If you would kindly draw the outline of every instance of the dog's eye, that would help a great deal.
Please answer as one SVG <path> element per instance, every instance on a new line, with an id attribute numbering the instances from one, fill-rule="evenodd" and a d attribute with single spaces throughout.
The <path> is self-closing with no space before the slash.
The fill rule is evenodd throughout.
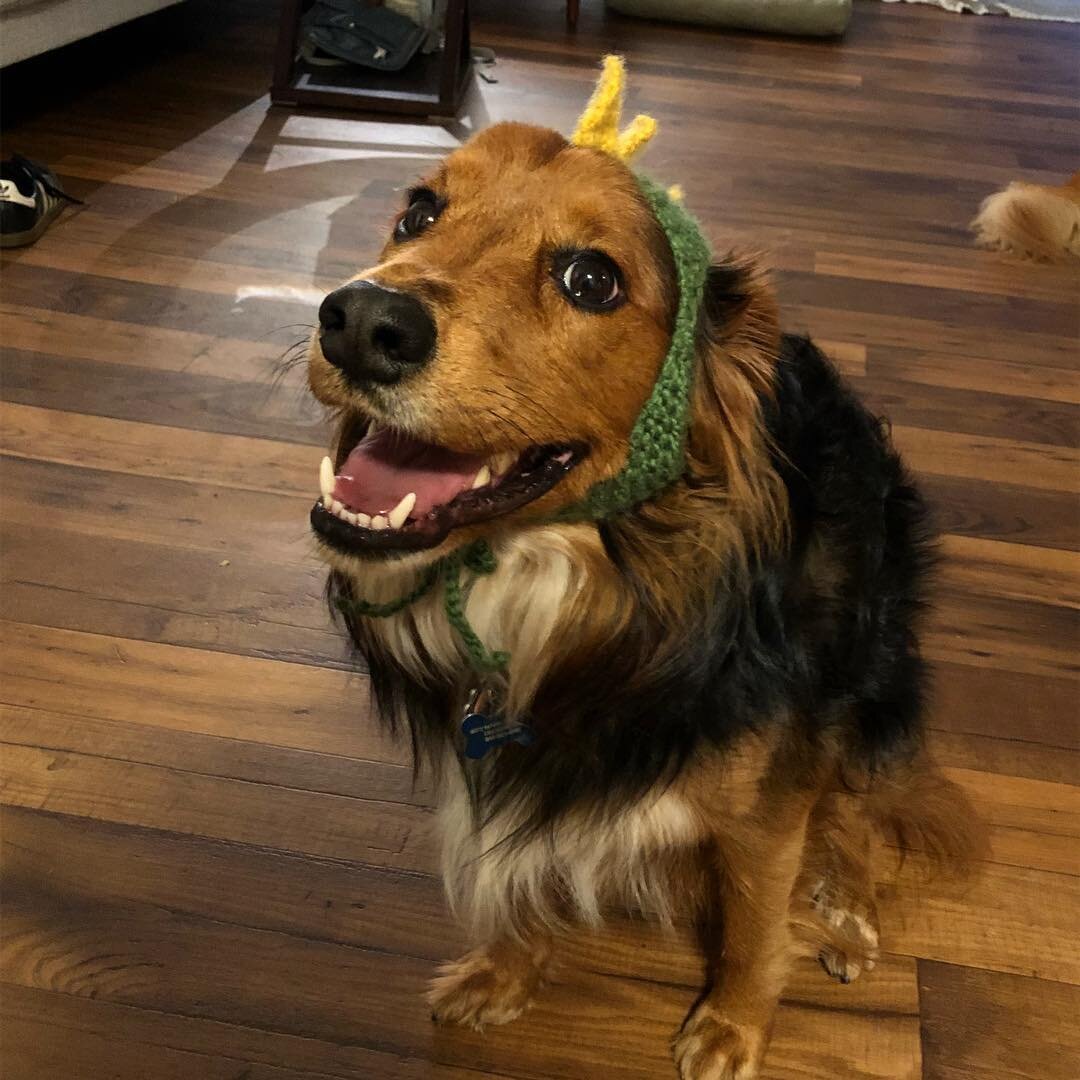
<path id="1" fill-rule="evenodd" d="M 591 310 L 606 310 L 615 307 L 623 296 L 619 271 L 612 259 L 598 252 L 587 251 L 567 254 L 556 260 L 552 275 L 563 292 L 575 306 Z"/>
<path id="2" fill-rule="evenodd" d="M 402 240 L 415 236 L 422 232 L 436 221 L 441 211 L 441 207 L 438 203 L 434 195 L 428 192 L 422 192 L 414 196 L 413 200 L 399 219 L 394 231 L 395 239 Z"/>

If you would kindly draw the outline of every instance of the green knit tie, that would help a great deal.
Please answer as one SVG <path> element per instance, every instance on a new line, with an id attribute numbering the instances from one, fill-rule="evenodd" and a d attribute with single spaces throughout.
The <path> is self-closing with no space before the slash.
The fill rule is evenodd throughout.
<path id="1" fill-rule="evenodd" d="M 488 651 L 466 618 L 465 610 L 466 597 L 461 582 L 461 569 L 468 569 L 475 576 L 491 574 L 497 567 L 496 559 L 487 541 L 480 539 L 439 559 L 425 570 L 416 586 L 411 592 L 386 603 L 379 604 L 360 599 L 340 599 L 336 602 L 340 608 L 365 617 L 382 618 L 394 615 L 408 607 L 428 593 L 441 578 L 445 584 L 444 605 L 448 621 L 457 633 L 474 668 L 478 673 L 493 672 L 505 669 L 509 660 L 509 653 L 497 650 Z"/>

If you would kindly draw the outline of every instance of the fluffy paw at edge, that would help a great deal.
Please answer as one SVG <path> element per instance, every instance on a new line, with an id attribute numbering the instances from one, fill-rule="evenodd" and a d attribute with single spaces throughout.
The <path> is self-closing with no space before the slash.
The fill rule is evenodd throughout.
<path id="1" fill-rule="evenodd" d="M 481 1030 L 487 1025 L 505 1024 L 517 1018 L 530 1004 L 541 982 L 541 973 L 537 968 L 526 963 L 519 966 L 497 965 L 485 949 L 479 949 L 467 954 L 457 961 L 443 966 L 431 983 L 427 997 L 433 1011 L 433 1019 L 440 1023 L 461 1025 Z"/>
<path id="2" fill-rule="evenodd" d="M 755 1027 L 735 1023 L 718 1014 L 706 1004 L 701 1004 L 689 1017 L 674 1041 L 673 1052 L 681 1080 L 753 1080 L 757 1077 L 763 1054 L 765 1039 L 763 1031 Z"/>

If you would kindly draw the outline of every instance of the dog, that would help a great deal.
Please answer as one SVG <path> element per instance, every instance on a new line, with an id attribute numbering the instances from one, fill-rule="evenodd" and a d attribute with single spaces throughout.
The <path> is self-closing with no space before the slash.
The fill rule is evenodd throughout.
<path id="1" fill-rule="evenodd" d="M 1044 262 L 1061 262 L 1080 257 L 1080 170 L 1061 186 L 1050 186 L 1014 181 L 1005 189 L 986 197 L 970 227 L 974 233 L 979 246 L 998 249 L 1029 259 Z"/>
<path id="2" fill-rule="evenodd" d="M 879 951 L 873 856 L 881 837 L 955 861 L 973 856 L 978 831 L 963 796 L 927 759 L 920 727 L 927 673 L 917 643 L 934 551 L 924 503 L 887 435 L 811 340 L 780 334 L 775 296 L 756 259 L 734 255 L 702 263 L 676 194 L 645 186 L 625 164 L 626 151 L 651 133 L 640 121 L 618 135 L 611 87 L 599 88 L 601 119 L 578 138 L 523 123 L 500 123 L 471 138 L 407 196 L 378 262 L 326 297 L 309 354 L 309 386 L 338 419 L 312 516 L 333 603 L 368 666 L 377 712 L 436 779 L 447 895 L 477 946 L 434 978 L 429 996 L 436 1020 L 479 1028 L 517 1018 L 543 983 L 555 935 L 576 923 L 597 926 L 612 903 L 700 926 L 709 984 L 672 1043 L 682 1080 L 752 1079 L 761 1064 L 774 1011 L 796 955 L 817 955 L 828 973 L 846 983 L 873 967 Z"/>

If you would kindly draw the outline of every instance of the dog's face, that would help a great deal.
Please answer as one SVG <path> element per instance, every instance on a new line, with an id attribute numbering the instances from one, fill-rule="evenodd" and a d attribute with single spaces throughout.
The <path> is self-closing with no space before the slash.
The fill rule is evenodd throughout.
<path id="1" fill-rule="evenodd" d="M 676 301 L 675 274 L 669 246 L 627 167 L 597 151 L 574 147 L 554 131 L 520 124 L 499 124 L 474 138 L 410 195 L 377 264 L 325 298 L 310 352 L 309 382 L 316 397 L 341 415 L 331 465 L 324 463 L 312 524 L 327 547 L 341 557 L 442 550 L 532 520 L 544 519 L 581 500 L 596 481 L 615 475 L 625 462 L 630 433 L 669 347 Z"/>

